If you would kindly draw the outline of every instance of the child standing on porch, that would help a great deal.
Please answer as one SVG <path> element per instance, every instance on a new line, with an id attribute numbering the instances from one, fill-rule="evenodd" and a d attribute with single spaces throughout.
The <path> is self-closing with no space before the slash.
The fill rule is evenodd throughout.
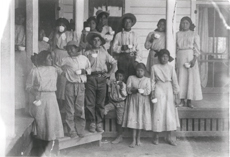
<path id="1" fill-rule="evenodd" d="M 179 93 L 179 87 L 178 85 L 176 73 L 173 67 L 174 66 L 169 65 L 167 61 L 172 61 L 173 59 L 170 55 L 169 51 L 165 49 L 162 49 L 157 53 L 160 64 L 153 65 L 152 67 L 151 74 L 152 96 L 152 102 L 154 103 L 152 117 L 152 129 L 154 133 L 153 144 L 157 145 L 159 143 L 158 141 L 159 137 L 159 133 L 163 131 L 167 131 L 168 133 L 168 137 L 167 139 L 168 143 L 175 146 L 176 145 L 174 141 L 172 139 L 172 131 L 176 131 L 178 126 L 179 128 L 179 120 L 177 110 L 175 106 L 174 98 L 174 94 L 175 95 Z"/>
<path id="2" fill-rule="evenodd" d="M 69 55 L 69 57 L 64 57 L 60 63 L 60 66 L 64 67 L 64 71 L 67 81 L 65 89 L 65 98 L 66 102 L 64 106 L 65 116 L 65 121 L 69 131 L 69 136 L 72 138 L 77 136 L 82 137 L 84 136 L 84 131 L 86 122 L 85 121 L 84 103 L 85 97 L 85 84 L 87 80 L 87 79 L 86 75 L 90 75 L 91 73 L 91 65 L 87 57 L 81 55 L 81 50 L 79 47 L 78 43 L 75 41 L 69 41 L 67 44 L 66 48 Z"/>
<path id="3" fill-rule="evenodd" d="M 118 70 L 115 72 L 115 76 L 116 80 L 112 80 L 110 81 L 109 90 L 109 98 L 110 103 L 105 106 L 105 115 L 111 110 L 115 109 L 116 110 L 117 120 L 118 135 L 116 139 L 111 143 L 115 144 L 120 143 L 123 139 L 122 140 L 122 135 L 123 131 L 122 126 L 123 117 L 125 104 L 125 99 L 127 95 L 126 86 L 127 85 L 123 82 L 124 80 L 124 71 L 120 70 Z"/>
<path id="4" fill-rule="evenodd" d="M 166 20 L 164 19 L 160 19 L 157 24 L 157 29 L 152 32 L 149 33 L 146 39 L 145 43 L 145 47 L 148 51 L 150 49 L 147 61 L 147 65 L 146 66 L 149 73 L 151 72 L 151 68 L 154 64 L 158 64 L 159 62 L 157 57 L 156 52 L 160 51 L 160 50 L 165 48 L 165 44 L 166 44 L 165 40 Z"/>
<path id="5" fill-rule="evenodd" d="M 132 148 L 136 147 L 135 146 L 135 145 L 140 146 L 141 144 L 140 137 L 141 129 L 146 130 L 151 130 L 151 119 L 150 102 L 149 95 L 151 92 L 151 88 L 150 79 L 144 76 L 146 69 L 145 65 L 142 63 L 138 63 L 136 67 L 136 76 L 131 75 L 128 79 L 127 84 L 127 91 L 129 95 L 128 96 L 126 102 L 124 117 L 122 127 L 127 127 L 133 129 L 133 140 L 130 146 Z"/>

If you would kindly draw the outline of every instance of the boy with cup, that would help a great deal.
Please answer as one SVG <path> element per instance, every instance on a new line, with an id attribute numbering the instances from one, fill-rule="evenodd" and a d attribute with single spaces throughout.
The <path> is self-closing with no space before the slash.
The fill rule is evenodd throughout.
<path id="1" fill-rule="evenodd" d="M 91 65 L 88 59 L 88 58 L 83 55 L 81 55 L 81 49 L 79 48 L 79 44 L 75 41 L 70 41 L 69 43 L 68 41 L 66 48 L 69 55 L 69 57 L 62 58 L 61 65 L 64 70 L 64 74 L 67 80 L 65 91 L 65 98 L 66 102 L 64 108 L 65 114 L 65 118 L 64 118 L 69 131 L 69 136 L 72 138 L 77 136 L 82 137 L 84 136 L 84 131 L 86 122 L 85 121 L 84 101 L 85 99 L 85 84 L 87 80 L 87 79 L 86 75 L 90 75 L 91 73 Z"/>

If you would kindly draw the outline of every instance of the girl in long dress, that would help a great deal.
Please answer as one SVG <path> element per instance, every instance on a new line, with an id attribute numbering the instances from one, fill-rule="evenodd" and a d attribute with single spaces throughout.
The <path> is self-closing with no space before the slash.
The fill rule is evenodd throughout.
<path id="1" fill-rule="evenodd" d="M 172 140 L 172 131 L 176 131 L 178 126 L 179 128 L 179 122 L 178 113 L 176 108 L 174 99 L 175 99 L 174 95 L 178 94 L 179 90 L 176 73 L 173 66 L 169 65 L 167 61 L 172 61 L 173 59 L 170 55 L 169 51 L 165 49 L 163 49 L 158 52 L 158 57 L 160 64 L 157 64 L 153 65 L 151 72 L 152 98 L 152 102 L 155 100 L 153 108 L 152 119 L 152 129 L 154 133 L 153 144 L 158 144 L 159 134 L 159 133 L 163 131 L 167 131 L 168 135 L 167 141 L 168 139 L 169 144 L 174 145 L 176 145 L 175 141 Z"/>
<path id="2" fill-rule="evenodd" d="M 184 17 L 181 19 L 180 26 L 180 30 L 176 35 L 177 56 L 176 65 L 176 70 L 178 78 L 178 80 L 180 88 L 180 96 L 181 102 L 183 106 L 186 106 L 185 99 L 187 99 L 187 106 L 193 108 L 193 105 L 191 104 L 191 100 L 202 100 L 202 93 L 201 88 L 199 71 L 197 58 L 200 54 L 200 40 L 198 35 L 194 31 L 194 25 L 189 17 Z"/>
<path id="3" fill-rule="evenodd" d="M 148 51 L 150 49 L 147 61 L 147 65 L 146 66 L 149 73 L 151 72 L 151 68 L 154 64 L 158 64 L 159 62 L 157 57 L 156 52 L 160 51 L 160 50 L 165 48 L 165 39 L 166 21 L 165 19 L 161 19 L 158 21 L 157 28 L 158 29 L 156 29 L 148 34 L 148 35 L 145 42 L 145 47 Z"/>
<path id="4" fill-rule="evenodd" d="M 57 78 L 58 74 L 56 68 L 52 66 L 52 62 L 51 53 L 48 51 L 43 51 L 38 54 L 31 57 L 31 59 L 35 66 L 31 71 L 28 77 L 26 85 L 26 90 L 31 93 L 34 97 L 34 102 L 30 106 L 30 112 L 31 116 L 35 118 L 33 133 L 37 139 L 48 141 L 48 146 L 45 153 L 54 149 L 52 148 L 58 146 L 57 139 L 64 136 L 63 127 L 60 113 L 55 93 L 56 89 Z"/>
<path id="5" fill-rule="evenodd" d="M 149 96 L 151 91 L 150 79 L 144 76 L 146 68 L 144 64 L 142 63 L 138 63 L 136 67 L 136 76 L 131 75 L 128 79 L 127 84 L 127 88 L 128 96 L 126 100 L 126 102 L 124 114 L 122 127 L 132 128 L 133 132 L 133 140 L 130 146 L 131 148 L 135 147 L 135 145 L 139 146 L 141 145 L 140 138 L 140 134 L 142 129 L 145 130 L 151 130 L 151 117 L 150 100 Z"/>

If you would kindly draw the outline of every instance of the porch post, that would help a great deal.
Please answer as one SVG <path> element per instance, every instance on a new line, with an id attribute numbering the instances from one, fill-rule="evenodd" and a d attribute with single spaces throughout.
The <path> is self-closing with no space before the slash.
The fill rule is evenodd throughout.
<path id="1" fill-rule="evenodd" d="M 83 30 L 84 18 L 84 0 L 75 0 L 75 30 L 78 36 L 78 40 L 80 40 L 81 31 Z"/>
<path id="2" fill-rule="evenodd" d="M 167 23 L 166 28 L 166 49 L 168 49 L 172 57 L 175 58 L 176 44 L 176 0 L 167 0 L 166 11 L 166 19 Z M 175 65 L 175 59 L 174 61 L 169 63 L 173 65 L 174 67 Z"/>
<path id="3" fill-rule="evenodd" d="M 38 13 L 38 0 L 26 0 L 26 46 L 27 58 L 31 58 L 30 57 L 34 52 L 37 53 L 38 53 L 38 22 L 39 18 Z"/>
<path id="4" fill-rule="evenodd" d="M 1 43 L 0 44 L 1 62 L 0 66 L 1 70 L 1 75 L 0 79 L 1 83 L 1 92 L 0 99 L 1 97 L 0 108 L 0 129 L 2 132 L 0 136 L 0 141 L 1 139 L 0 146 L 0 150 L 4 152 L 3 148 L 4 148 L 7 140 L 8 142 L 10 138 L 14 138 L 15 136 L 15 36 L 14 38 L 15 30 L 15 24 L 14 19 L 15 13 L 15 1 L 9 1 L 2 3 L 0 7 L 1 11 L 5 14 L 1 14 L 0 17 L 2 20 L 0 34 Z M 0 152 L 0 157 L 2 154 L 2 152 Z M 4 134 L 5 131 L 5 136 Z"/>

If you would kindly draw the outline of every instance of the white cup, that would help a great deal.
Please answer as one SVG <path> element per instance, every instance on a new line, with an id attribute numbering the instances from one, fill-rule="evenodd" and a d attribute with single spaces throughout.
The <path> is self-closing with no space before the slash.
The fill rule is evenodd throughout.
<path id="1" fill-rule="evenodd" d="M 80 75 L 82 72 L 82 70 L 77 70 L 76 73 L 78 75 Z"/>
<path id="2" fill-rule="evenodd" d="M 41 104 L 41 100 L 36 100 L 32 103 L 36 106 L 40 106 Z"/>
<path id="3" fill-rule="evenodd" d="M 49 38 L 47 37 L 43 37 L 43 41 L 48 42 L 49 40 Z"/>
<path id="4" fill-rule="evenodd" d="M 94 53 L 93 52 L 92 57 L 97 58 L 98 54 Z"/>
<path id="5" fill-rule="evenodd" d="M 113 31 L 111 31 L 110 34 L 113 35 L 116 33 Z"/>
<path id="6" fill-rule="evenodd" d="M 25 47 L 23 46 L 18 46 L 18 49 L 21 51 L 25 51 Z"/>
<path id="7" fill-rule="evenodd" d="M 85 27 L 85 29 L 88 33 L 90 31 L 90 27 Z"/>
<path id="8" fill-rule="evenodd" d="M 133 46 L 134 45 L 128 45 L 128 47 L 130 50 Z"/>
<path id="9" fill-rule="evenodd" d="M 138 89 L 138 92 L 142 94 L 143 92 L 144 94 L 144 89 Z"/>
<path id="10" fill-rule="evenodd" d="M 187 62 L 188 63 L 184 63 L 184 65 L 186 68 L 190 68 L 191 66 L 191 64 Z"/>
<path id="11" fill-rule="evenodd" d="M 158 34 L 154 34 L 154 36 L 156 39 L 160 38 L 160 35 Z"/>
<path id="12" fill-rule="evenodd" d="M 153 102 L 151 103 L 156 103 L 157 102 L 157 98 L 155 98 L 151 100 Z"/>

